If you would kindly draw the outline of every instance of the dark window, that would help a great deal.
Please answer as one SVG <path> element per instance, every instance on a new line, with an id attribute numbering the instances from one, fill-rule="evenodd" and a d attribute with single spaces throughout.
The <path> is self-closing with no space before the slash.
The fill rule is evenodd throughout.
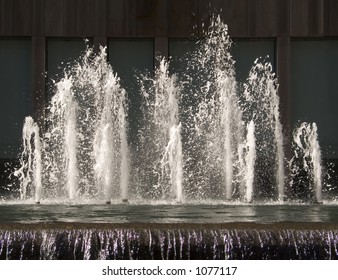
<path id="1" fill-rule="evenodd" d="M 15 158 L 19 155 L 21 144 L 22 129 L 25 116 L 31 115 L 31 45 L 31 41 L 27 39 L 1 39 L 0 42 L 0 126 L 2 131 L 0 135 L 0 158 Z"/>
<path id="2" fill-rule="evenodd" d="M 129 109 L 128 113 L 130 133 L 129 134 L 130 140 L 133 144 L 136 141 L 141 111 L 140 109 L 141 103 L 140 86 L 137 78 L 142 74 L 150 73 L 150 76 L 153 72 L 154 62 L 154 46 L 153 39 L 143 39 L 110 39 L 108 47 L 108 56 L 109 62 L 112 66 L 113 69 L 121 79 L 121 86 L 127 91 L 129 102 Z"/>
<path id="3" fill-rule="evenodd" d="M 338 148 L 338 112 L 337 108 L 338 100 L 337 75 L 338 71 L 338 40 L 295 40 L 291 42 L 291 100 L 292 118 L 295 125 L 298 121 L 317 122 L 320 143 L 322 150 L 323 157 L 328 158 L 337 158 Z"/>

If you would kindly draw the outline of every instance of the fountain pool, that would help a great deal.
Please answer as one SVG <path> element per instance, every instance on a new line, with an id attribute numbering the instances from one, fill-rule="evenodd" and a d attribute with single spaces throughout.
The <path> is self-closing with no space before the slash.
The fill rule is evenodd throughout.
<path id="1" fill-rule="evenodd" d="M 110 205 L 100 204 L 70 205 L 58 204 L 44 205 L 8 203 L 0 205 L 0 259 L 146 259 L 288 259 L 338 259 L 337 249 L 338 233 L 338 217 L 336 205 L 257 205 L 253 204 L 247 205 L 195 205 L 164 205 L 114 204 Z"/>

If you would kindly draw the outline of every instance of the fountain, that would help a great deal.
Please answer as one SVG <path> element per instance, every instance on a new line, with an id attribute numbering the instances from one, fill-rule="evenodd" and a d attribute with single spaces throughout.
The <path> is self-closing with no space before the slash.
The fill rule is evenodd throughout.
<path id="1" fill-rule="evenodd" d="M 26 118 L 23 133 L 23 150 L 20 167 L 13 173 L 20 181 L 20 200 L 10 202 L 18 207 L 16 212 L 23 214 L 21 206 L 32 207 L 31 200 L 41 204 L 30 209 L 35 221 L 55 221 L 42 228 L 35 223 L 25 227 L 19 224 L 10 225 L 22 221 L 13 212 L 11 222 L 0 216 L 4 224 L 0 230 L 0 258 L 49 259 L 226 259 L 337 258 L 337 226 L 328 227 L 324 224 L 308 223 L 307 215 L 312 215 L 316 222 L 337 223 L 328 205 L 309 205 L 308 201 L 323 202 L 321 157 L 316 125 L 304 123 L 294 130 L 292 146 L 292 160 L 285 159 L 283 131 L 280 119 L 277 79 L 270 63 L 261 58 L 256 60 L 245 83 L 241 86 L 236 80 L 235 62 L 230 52 L 232 42 L 226 25 L 217 17 L 212 22 L 196 51 L 192 53 L 185 73 L 170 73 L 170 63 L 161 57 L 154 72 L 138 76 L 142 101 L 138 138 L 133 145 L 129 144 L 128 94 L 121 86 L 118 75 L 107 62 L 106 48 L 101 48 L 97 55 L 91 48 L 69 69 L 65 70 L 64 77 L 55 83 L 55 92 L 47 109 L 44 129 L 40 129 L 30 116 Z M 299 225 L 286 223 L 295 220 L 290 215 L 290 208 L 297 212 L 299 203 L 304 205 L 296 221 Z M 264 222 L 252 226 L 251 222 Z M 71 232 L 68 223 L 73 223 Z"/>
<path id="2" fill-rule="evenodd" d="M 278 88 L 277 80 L 269 62 L 255 60 L 246 83 L 241 88 L 236 81 L 235 62 L 230 53 L 231 42 L 226 25 L 217 18 L 211 23 L 201 47 L 192 54 L 186 73 L 169 74 L 169 62 L 161 58 L 154 73 L 139 76 L 142 112 L 136 147 L 131 150 L 128 145 L 128 109 L 127 94 L 121 86 L 119 78 L 107 62 L 105 49 L 101 48 L 100 53 L 96 56 L 90 48 L 76 64 L 65 72 L 64 78 L 55 83 L 55 93 L 47 110 L 46 129 L 40 136 L 38 126 L 29 118 L 24 127 L 25 148 L 22 157 L 22 167 L 15 173 L 20 178 L 22 198 L 27 199 L 26 193 L 35 194 L 36 201 L 60 200 L 78 202 L 89 200 L 110 202 L 123 201 L 202 202 L 206 200 L 250 202 L 266 200 L 281 201 L 285 200 L 285 162 L 282 126 L 280 122 Z M 318 143 L 314 139 L 315 129 L 306 129 L 304 125 L 294 133 L 295 152 L 304 151 L 304 165 L 298 168 L 305 171 L 310 163 L 314 170 L 309 173 L 315 180 L 316 200 L 321 201 L 321 162 Z M 29 171 L 24 172 L 25 166 L 29 166 Z M 298 138 L 303 134 L 303 142 Z M 293 199 L 290 193 L 288 199 Z"/>
<path id="3" fill-rule="evenodd" d="M 46 131 L 40 135 L 38 127 L 31 118 L 27 118 L 24 127 L 24 137 L 25 147 L 22 157 L 22 167 L 15 173 L 19 178 L 21 186 L 22 198 L 26 198 L 26 189 L 30 187 L 30 193 L 36 193 L 36 203 L 42 199 L 54 199 L 67 200 L 75 202 L 93 197 L 104 199 L 108 204 L 111 200 L 115 191 L 123 201 L 128 199 L 129 160 L 129 154 L 127 141 L 126 104 L 126 92 L 119 86 L 119 79 L 106 61 L 106 53 L 103 48 L 98 56 L 94 56 L 92 48 L 88 50 L 80 62 L 66 73 L 64 78 L 55 84 L 56 91 L 47 110 Z M 29 162 L 32 157 L 35 161 L 31 168 Z M 30 141 L 33 134 L 35 145 L 31 145 Z M 27 164 L 31 170 L 24 173 Z M 40 167 L 39 176 L 35 176 L 38 169 Z M 34 174 L 34 181 L 29 178 Z M 28 164 L 24 161 L 28 157 Z M 44 171 L 41 175 L 41 167 Z"/>

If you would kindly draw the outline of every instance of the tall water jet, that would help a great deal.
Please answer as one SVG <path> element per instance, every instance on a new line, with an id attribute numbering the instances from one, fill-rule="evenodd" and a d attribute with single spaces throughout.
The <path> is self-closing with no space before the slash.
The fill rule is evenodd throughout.
<path id="1" fill-rule="evenodd" d="M 236 94 L 236 83 L 233 75 L 217 69 L 220 73 L 217 73 L 216 86 L 217 91 L 220 95 L 219 99 L 220 105 L 220 126 L 223 136 L 219 135 L 224 139 L 223 146 L 224 150 L 223 167 L 223 173 L 225 184 L 225 199 L 231 199 L 233 194 L 234 174 L 234 169 L 236 157 L 236 153 L 237 149 L 235 148 L 239 143 L 240 139 L 236 139 L 237 134 L 235 126 L 241 124 L 241 114 L 237 104 L 238 102 Z"/>
<path id="2" fill-rule="evenodd" d="M 283 143 L 283 138 L 282 125 L 280 121 L 279 104 L 279 97 L 277 94 L 277 88 L 273 79 L 268 82 L 271 93 L 271 113 L 273 117 L 274 123 L 274 133 L 276 144 L 276 150 L 277 172 L 276 176 L 277 180 L 278 198 L 282 202 L 285 198 L 285 180 L 284 163 L 285 157 Z"/>
<path id="3" fill-rule="evenodd" d="M 303 122 L 299 127 L 294 130 L 293 137 L 294 155 L 289 163 L 292 179 L 290 183 L 292 188 L 296 187 L 296 193 L 301 192 L 303 196 L 312 196 L 315 202 L 319 203 L 322 202 L 322 175 L 321 152 L 318 140 L 317 127 L 315 123 L 310 124 L 310 123 Z M 312 190 L 312 193 L 306 194 L 308 184 Z"/>
<path id="4" fill-rule="evenodd" d="M 123 200 L 127 200 L 128 176 L 129 172 L 127 162 L 128 149 L 126 137 L 125 108 L 126 108 L 125 99 L 126 92 L 119 88 L 119 79 L 116 74 L 109 72 L 107 75 L 106 83 L 103 89 L 103 101 L 101 114 L 98 120 L 99 124 L 95 132 L 94 151 L 95 164 L 94 168 L 96 179 L 101 189 L 105 200 L 109 203 L 112 198 L 112 194 L 114 189 L 114 177 L 119 177 L 120 184 L 120 196 Z M 120 168 L 114 168 L 114 166 L 120 166 Z M 116 175 L 118 171 L 119 176 Z"/>
<path id="5" fill-rule="evenodd" d="M 38 125 L 34 121 L 32 117 L 26 117 L 24 122 L 22 138 L 23 140 L 23 151 L 21 155 L 20 161 L 21 167 L 13 173 L 18 177 L 20 182 L 20 199 L 26 199 L 29 194 L 35 197 L 35 202 L 39 204 L 41 199 L 42 193 L 42 163 L 41 159 L 42 155 L 42 148 L 39 129 Z"/>
<path id="6" fill-rule="evenodd" d="M 77 188 L 78 190 L 78 182 L 77 159 L 77 150 L 76 127 L 76 106 L 71 106 L 67 122 L 65 135 L 66 137 L 65 144 L 66 142 L 66 150 L 69 156 L 68 161 L 68 170 L 67 175 L 68 181 L 67 183 L 69 191 L 69 197 L 72 201 L 75 199 Z"/>
<path id="7" fill-rule="evenodd" d="M 245 149 L 246 150 L 245 161 L 245 168 L 244 166 L 245 173 L 244 178 L 245 176 L 245 200 L 248 202 L 252 202 L 254 190 L 254 172 L 255 168 L 256 152 L 255 133 L 254 135 L 255 130 L 255 126 L 253 121 L 249 121 L 251 122 L 247 125 L 247 133 Z"/>
<path id="8" fill-rule="evenodd" d="M 74 98 L 75 93 L 72 89 L 73 83 L 72 77 L 65 76 L 61 81 L 56 84 L 57 88 L 57 92 L 53 97 L 51 103 L 52 103 L 50 111 L 56 116 L 55 123 L 56 127 L 55 128 L 59 130 L 58 133 L 63 136 L 59 144 L 59 148 L 64 151 L 63 158 L 63 163 L 65 166 L 66 187 L 69 199 L 74 201 L 78 188 L 78 178 L 77 155 L 77 115 L 76 113 L 78 105 Z"/>
<path id="9" fill-rule="evenodd" d="M 267 184 L 277 185 L 276 189 L 266 190 L 261 190 L 261 192 L 267 191 L 269 195 L 277 195 L 277 199 L 284 200 L 284 156 L 282 128 L 279 115 L 279 98 L 277 94 L 278 89 L 277 80 L 273 72 L 271 63 L 260 63 L 257 59 L 250 71 L 249 76 L 245 85 L 243 107 L 244 114 L 246 119 L 252 119 L 256 125 L 256 137 L 257 143 L 256 147 L 257 153 L 257 159 L 256 172 L 257 180 L 254 182 L 263 189 Z M 270 174 L 276 174 L 273 176 Z"/>
<path id="10" fill-rule="evenodd" d="M 189 195 L 197 200 L 207 198 L 211 194 L 220 199 L 230 199 L 239 193 L 240 178 L 238 145 L 244 141 L 244 125 L 235 75 L 234 62 L 230 52 L 232 42 L 228 34 L 228 27 L 218 17 L 213 19 L 203 39 L 199 40 L 197 50 L 191 55 L 186 72 L 182 76 L 185 95 L 183 101 L 191 107 L 185 113 L 186 119 L 183 124 L 184 134 L 190 134 L 184 144 L 188 160 L 187 167 L 187 180 L 191 186 L 188 191 Z"/>
<path id="11" fill-rule="evenodd" d="M 173 196 L 177 202 L 182 202 L 183 198 L 183 191 L 182 180 L 183 172 L 182 153 L 181 130 L 181 124 L 177 125 L 173 125 L 170 129 L 170 136 L 168 144 L 165 150 L 165 152 L 161 161 L 162 173 L 163 178 L 168 168 L 170 173 L 170 182 L 172 186 L 172 190 Z"/>
<path id="12" fill-rule="evenodd" d="M 144 101 L 143 107 L 144 117 L 144 125 L 139 134 L 141 141 L 143 164 L 143 173 L 139 175 L 144 178 L 146 177 L 151 178 L 152 183 L 152 187 L 149 191 L 150 196 L 157 197 L 164 199 L 171 198 L 182 202 L 182 177 L 183 169 L 182 162 L 181 127 L 179 123 L 179 100 L 180 88 L 177 83 L 177 79 L 175 75 L 169 75 L 169 65 L 163 58 L 156 69 L 154 78 L 149 77 L 145 77 L 142 82 L 142 94 Z"/>
<path id="13" fill-rule="evenodd" d="M 120 144 L 121 156 L 121 166 L 120 171 L 121 175 L 120 184 L 121 194 L 121 198 L 123 202 L 127 202 L 128 198 L 128 194 L 129 174 L 129 151 L 128 147 L 127 134 L 126 113 L 124 107 L 125 109 L 123 102 L 122 104 L 121 102 L 119 111 L 120 129 L 120 138 L 121 146 Z"/>
<path id="14" fill-rule="evenodd" d="M 103 127 L 99 127 L 94 144 L 94 154 L 96 162 L 94 169 L 97 180 L 97 183 L 100 189 L 104 199 L 109 203 L 112 197 L 113 179 L 113 168 L 114 159 L 113 146 L 114 144 L 112 140 L 112 127 L 110 123 L 101 125 Z"/>

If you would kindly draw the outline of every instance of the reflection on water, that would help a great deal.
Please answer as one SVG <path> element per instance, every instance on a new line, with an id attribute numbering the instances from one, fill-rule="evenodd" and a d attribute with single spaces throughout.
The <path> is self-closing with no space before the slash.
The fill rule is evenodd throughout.
<path id="1" fill-rule="evenodd" d="M 338 223 L 338 205 L 134 205 L 130 204 L 110 205 L 99 205 L 95 204 L 79 205 L 45 205 L 23 204 L 0 204 L 0 223 L 35 223 L 66 222 L 99 223 L 203 223 L 255 222 L 260 223 L 289 222 L 315 222 Z"/>

